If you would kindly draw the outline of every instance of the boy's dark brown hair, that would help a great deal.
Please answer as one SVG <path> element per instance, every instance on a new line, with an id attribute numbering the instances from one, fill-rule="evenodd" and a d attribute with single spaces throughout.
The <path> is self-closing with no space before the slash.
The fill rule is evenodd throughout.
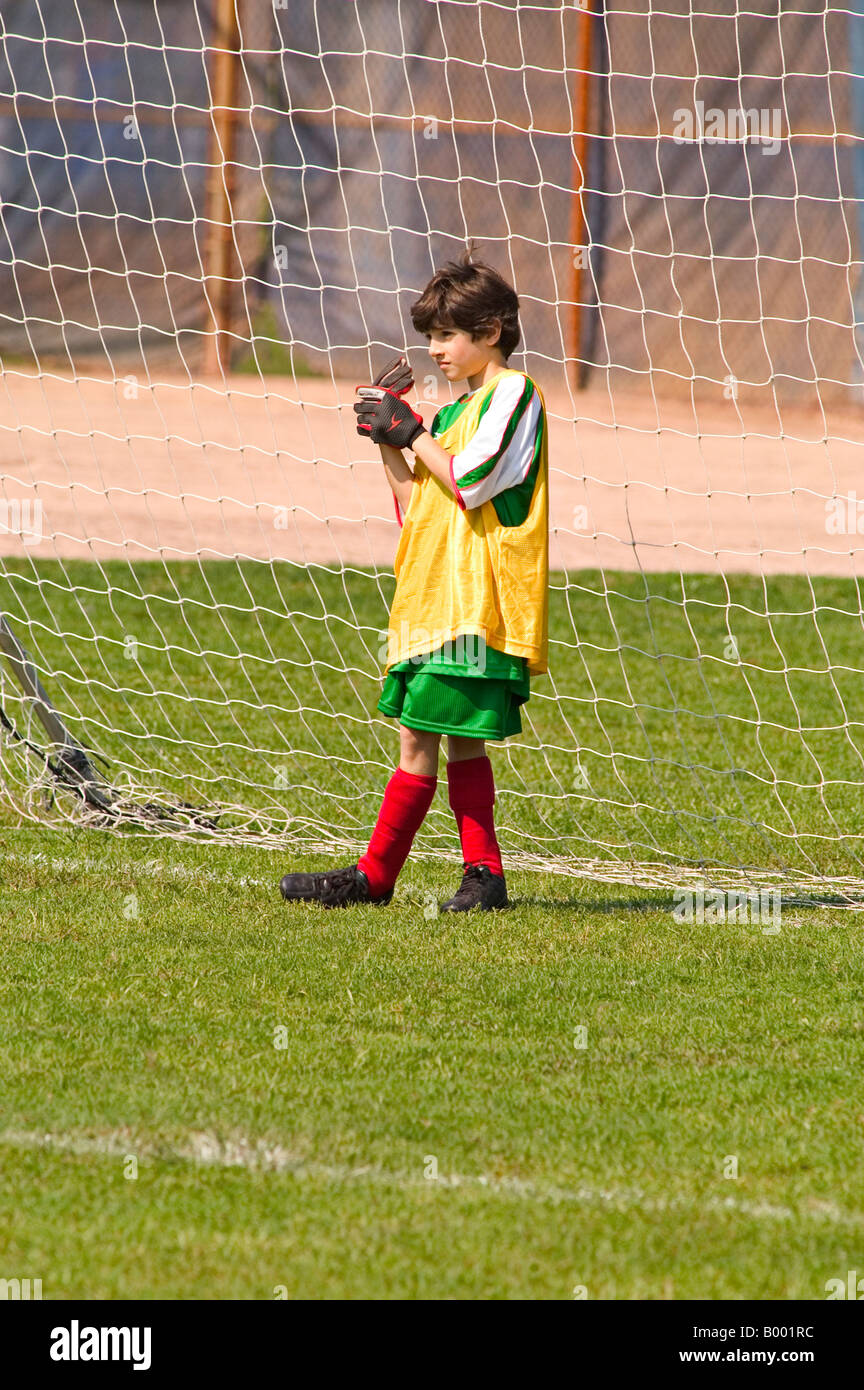
<path id="1" fill-rule="evenodd" d="M 469 248 L 459 260 L 450 261 L 435 273 L 420 297 L 410 308 L 414 328 L 421 333 L 429 333 L 435 327 L 454 328 L 468 333 L 474 338 L 492 332 L 497 323 L 502 330 L 497 344 L 506 360 L 518 346 L 521 336 L 519 322 L 519 300 L 514 290 L 496 270 L 482 261 L 473 259 L 473 246 Z"/>

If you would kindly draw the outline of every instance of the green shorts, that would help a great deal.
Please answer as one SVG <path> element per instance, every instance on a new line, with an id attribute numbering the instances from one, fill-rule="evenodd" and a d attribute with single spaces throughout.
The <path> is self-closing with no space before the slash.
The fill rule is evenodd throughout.
<path id="1" fill-rule="evenodd" d="M 524 658 L 516 658 L 487 649 L 487 674 L 482 674 L 468 663 L 444 659 L 440 650 L 421 659 L 398 663 L 387 672 L 377 708 L 384 715 L 398 719 L 401 724 L 419 730 L 499 742 L 522 731 L 520 708 L 529 697 L 529 680 Z"/>

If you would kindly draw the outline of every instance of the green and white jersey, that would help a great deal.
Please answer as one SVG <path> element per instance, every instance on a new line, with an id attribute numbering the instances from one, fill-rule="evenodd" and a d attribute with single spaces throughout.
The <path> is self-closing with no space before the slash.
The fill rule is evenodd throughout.
<path id="1" fill-rule="evenodd" d="M 476 431 L 461 451 L 452 457 L 451 476 L 460 505 L 467 509 L 478 507 L 491 500 L 501 523 L 508 526 L 520 525 L 528 514 L 538 473 L 546 426 L 545 413 L 539 393 L 530 378 L 521 373 L 507 370 L 483 404 Z M 476 394 L 475 390 L 437 411 L 430 432 L 435 439 L 455 424 Z"/>

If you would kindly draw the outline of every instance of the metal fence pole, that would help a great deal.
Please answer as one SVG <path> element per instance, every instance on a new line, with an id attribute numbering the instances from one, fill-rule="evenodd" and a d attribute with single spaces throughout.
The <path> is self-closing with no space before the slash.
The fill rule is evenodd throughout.
<path id="1" fill-rule="evenodd" d="M 203 369 L 206 374 L 218 374 L 230 369 L 233 273 L 235 265 L 233 230 L 233 204 L 235 168 L 236 109 L 240 70 L 238 0 L 215 0 L 211 83 L 212 99 L 212 122 L 205 201 L 206 237 L 204 249 L 205 287 L 209 316 L 213 322 L 213 332 L 205 337 Z"/>

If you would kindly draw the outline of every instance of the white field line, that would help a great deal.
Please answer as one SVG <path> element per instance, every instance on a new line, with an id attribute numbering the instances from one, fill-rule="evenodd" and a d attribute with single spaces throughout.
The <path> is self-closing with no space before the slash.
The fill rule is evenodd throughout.
<path id="1" fill-rule="evenodd" d="M 698 1207 L 704 1211 L 727 1212 L 777 1222 L 807 1219 L 853 1227 L 864 1227 L 864 1212 L 846 1212 L 831 1201 L 813 1200 L 797 1208 L 734 1197 L 696 1197 L 653 1195 L 634 1188 L 603 1188 L 584 1185 L 572 1188 L 508 1177 L 440 1173 L 434 1180 L 418 1174 L 390 1172 L 376 1165 L 351 1166 L 315 1163 L 277 1145 L 245 1139 L 223 1140 L 203 1132 L 192 1133 L 180 1144 L 139 1140 L 131 1131 L 115 1130 L 97 1137 L 82 1134 L 18 1131 L 0 1131 L 0 1147 L 126 1160 L 133 1157 L 138 1160 L 245 1169 L 254 1172 L 290 1173 L 293 1177 L 342 1184 L 359 1182 L 406 1190 L 433 1187 L 488 1192 L 537 1202 L 598 1206 L 617 1211 L 637 1210 L 646 1213 L 674 1212 Z"/>
<path id="2" fill-rule="evenodd" d="M 205 868 L 173 864 L 155 858 L 146 861 L 130 860 L 123 864 L 93 856 L 66 857 L 52 856 L 40 851 L 23 854 L 12 851 L 0 854 L 0 869 L 18 864 L 22 868 L 48 870 L 53 873 L 94 874 L 104 876 L 110 872 L 127 879 L 146 878 L 161 881 L 168 879 L 204 886 L 213 885 L 230 888 L 252 888 L 264 890 L 273 895 L 278 895 L 278 872 L 270 878 L 260 878 L 243 875 L 221 874 Z M 424 899 L 429 890 L 419 890 L 408 880 L 397 885 L 393 901 L 414 902 L 418 896 Z"/>
<path id="3" fill-rule="evenodd" d="M 26 868 L 41 868 L 56 872 L 104 875 L 108 873 L 157 879 L 174 879 L 196 883 L 274 889 L 279 886 L 275 878 L 264 879 L 226 874 L 219 874 L 204 868 L 171 864 L 159 859 L 143 860 L 130 860 L 123 864 L 102 857 L 90 856 L 68 857 L 54 856 L 38 851 L 24 854 L 13 852 L 3 852 L 0 861 L 4 866 L 17 864 Z"/>

